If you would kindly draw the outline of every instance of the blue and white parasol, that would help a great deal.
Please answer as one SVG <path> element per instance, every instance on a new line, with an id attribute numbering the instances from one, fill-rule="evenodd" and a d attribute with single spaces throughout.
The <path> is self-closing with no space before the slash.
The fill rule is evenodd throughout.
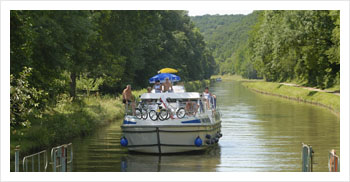
<path id="1" fill-rule="evenodd" d="M 155 83 L 158 80 L 160 80 L 160 83 L 164 83 L 166 78 L 170 78 L 168 79 L 172 82 L 176 82 L 181 80 L 182 79 L 178 76 L 170 73 L 162 73 L 157 75 L 156 75 L 149 79 L 150 84 L 151 83 Z"/>

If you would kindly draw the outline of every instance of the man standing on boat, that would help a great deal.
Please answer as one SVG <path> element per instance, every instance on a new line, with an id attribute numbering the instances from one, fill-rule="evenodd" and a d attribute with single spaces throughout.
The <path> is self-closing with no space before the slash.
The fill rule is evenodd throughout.
<path id="1" fill-rule="evenodd" d="M 131 104 L 132 108 L 133 115 L 135 115 L 135 103 L 133 101 L 134 99 L 132 94 L 131 85 L 129 84 L 123 91 L 122 95 L 123 97 L 123 102 L 125 105 L 125 107 L 126 113 L 128 109 L 130 104 Z"/>
<path id="2" fill-rule="evenodd" d="M 168 76 L 165 80 L 165 82 L 163 84 L 163 92 L 173 92 L 173 89 L 172 84 L 169 79 Z"/>

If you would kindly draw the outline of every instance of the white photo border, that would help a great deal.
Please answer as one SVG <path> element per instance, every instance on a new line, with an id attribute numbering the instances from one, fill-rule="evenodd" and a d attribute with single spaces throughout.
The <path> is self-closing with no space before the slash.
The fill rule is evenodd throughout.
<path id="1" fill-rule="evenodd" d="M 287 180 L 300 181 L 349 181 L 349 71 L 349 1 L 1 1 L 1 100 L 1 171 L 0 180 L 11 181 L 175 181 L 250 181 L 283 181 Z M 20 173 L 10 172 L 10 127 L 9 123 L 10 119 L 10 93 L 9 89 L 10 81 L 10 10 L 45 10 L 43 9 L 54 10 L 192 10 L 203 10 L 207 9 L 228 10 L 340 10 L 341 14 L 341 43 L 341 91 L 340 130 L 341 172 L 337 173 L 325 173 L 315 172 L 311 173 L 293 172 L 200 172 L 171 173 L 167 172 L 157 173 L 149 172 L 145 173 L 99 172 L 83 173 L 79 172 L 69 173 Z"/>

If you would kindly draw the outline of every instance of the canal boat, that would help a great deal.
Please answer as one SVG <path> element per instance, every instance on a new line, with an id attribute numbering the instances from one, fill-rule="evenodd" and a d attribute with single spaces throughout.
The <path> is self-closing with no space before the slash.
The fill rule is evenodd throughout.
<path id="1" fill-rule="evenodd" d="M 134 112 L 127 112 L 122 123 L 121 128 L 123 133 L 120 142 L 121 146 L 127 147 L 129 151 L 133 151 L 147 153 L 158 153 L 156 154 L 185 152 L 206 149 L 217 144 L 221 136 L 221 124 L 220 113 L 215 104 L 208 99 L 204 99 L 200 93 L 196 92 L 186 92 L 181 89 L 177 92 L 167 93 L 145 93 L 140 96 L 140 100 L 138 105 Z"/>

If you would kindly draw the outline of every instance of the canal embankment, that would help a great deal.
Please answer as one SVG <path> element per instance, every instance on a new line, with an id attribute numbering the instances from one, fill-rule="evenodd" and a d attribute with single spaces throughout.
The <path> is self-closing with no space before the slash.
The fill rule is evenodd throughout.
<path id="1" fill-rule="evenodd" d="M 295 84 L 291 85 L 283 83 L 271 82 L 267 82 L 263 80 L 253 79 L 245 79 L 240 76 L 236 75 L 225 75 L 220 77 L 224 80 L 230 80 L 241 81 L 242 85 L 258 93 L 275 96 L 283 98 L 300 102 L 303 102 L 323 107 L 327 108 L 339 117 L 340 109 L 340 95 L 324 91 L 317 89 L 313 89 L 309 87 L 303 87 L 295 86 Z M 221 76 L 215 76 L 211 78 L 216 78 Z"/>

